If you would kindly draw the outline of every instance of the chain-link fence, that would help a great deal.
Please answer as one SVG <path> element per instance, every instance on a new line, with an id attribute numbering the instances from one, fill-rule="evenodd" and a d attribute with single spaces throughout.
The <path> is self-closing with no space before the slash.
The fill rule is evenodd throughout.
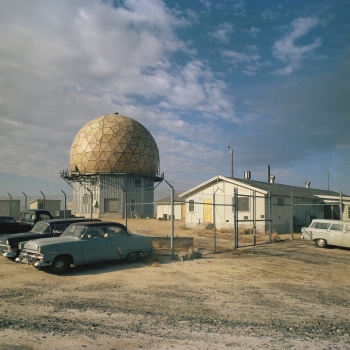
<path id="1" fill-rule="evenodd" d="M 63 190 L 61 194 L 46 194 L 41 192 L 38 196 L 32 195 L 27 195 L 26 192 L 17 193 L 13 194 L 9 193 L 7 197 L 3 196 L 0 196 L 0 215 L 6 215 L 14 217 L 17 221 L 20 217 L 20 213 L 24 210 L 29 209 L 45 209 L 51 212 L 54 217 L 64 217 L 65 213 L 67 217 L 73 215 L 72 204 L 73 194 L 64 193 Z"/>
<path id="2" fill-rule="evenodd" d="M 126 225 L 131 232 L 156 237 L 159 249 L 176 249 L 192 247 L 213 252 L 227 251 L 241 247 L 274 242 L 274 234 L 290 233 L 293 239 L 293 234 L 300 232 L 301 227 L 308 226 L 312 219 L 319 218 L 340 219 L 341 200 L 325 204 L 314 198 L 293 197 L 292 191 L 289 197 L 271 196 L 270 192 L 266 194 L 259 194 L 254 191 L 246 192 L 238 192 L 237 188 L 230 194 L 217 189 L 212 195 L 184 199 L 175 194 L 174 188 L 169 184 L 169 189 L 165 192 L 158 193 L 153 187 L 148 189 L 125 187 L 120 189 L 117 195 L 101 198 L 97 192 L 92 194 L 78 194 L 83 198 L 75 199 L 76 193 L 47 194 L 41 193 L 42 196 L 27 196 L 24 190 L 21 194 L 10 194 L 0 197 L 0 215 L 10 215 L 18 219 L 22 210 L 27 209 L 47 209 L 56 217 L 63 217 L 65 212 L 67 217 L 74 216 L 93 217 L 105 220 L 117 221 Z M 80 201 L 84 204 L 78 212 L 74 204 Z M 168 193 L 166 197 L 161 196 Z"/>

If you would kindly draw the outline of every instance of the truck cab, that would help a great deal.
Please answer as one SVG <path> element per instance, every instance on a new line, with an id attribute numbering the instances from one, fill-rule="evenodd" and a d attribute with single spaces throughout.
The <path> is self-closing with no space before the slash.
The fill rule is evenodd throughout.
<path id="1" fill-rule="evenodd" d="M 30 225 L 32 228 L 38 221 L 54 219 L 53 218 L 51 214 L 51 213 L 46 210 L 42 209 L 28 209 L 30 210 L 26 210 L 21 213 L 20 222 L 21 225 Z"/>

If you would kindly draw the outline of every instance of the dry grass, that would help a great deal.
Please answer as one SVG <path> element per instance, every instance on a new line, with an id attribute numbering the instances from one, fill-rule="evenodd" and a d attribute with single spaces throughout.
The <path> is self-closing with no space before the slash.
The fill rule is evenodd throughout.
<path id="1" fill-rule="evenodd" d="M 146 257 L 146 262 L 154 263 L 158 263 L 159 259 L 158 254 L 156 252 L 153 252 L 149 253 Z"/>
<path id="2" fill-rule="evenodd" d="M 234 230 L 230 228 L 222 228 L 218 230 L 220 231 L 218 232 L 225 234 L 223 233 L 233 234 L 234 232 Z"/>
<path id="3" fill-rule="evenodd" d="M 280 242 L 281 240 L 281 239 L 278 234 L 279 233 L 273 232 L 271 236 L 271 239 L 273 243 Z"/>
<path id="4" fill-rule="evenodd" d="M 151 267 L 160 267 L 161 266 L 159 262 L 156 262 L 152 264 Z"/>

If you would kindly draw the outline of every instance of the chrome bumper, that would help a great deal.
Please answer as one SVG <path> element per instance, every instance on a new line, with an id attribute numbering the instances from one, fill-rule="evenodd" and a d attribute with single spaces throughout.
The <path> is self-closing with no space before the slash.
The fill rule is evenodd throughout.
<path id="1" fill-rule="evenodd" d="M 15 258 L 17 256 L 17 252 L 12 251 L 10 252 L 8 251 L 4 253 L 1 255 L 7 258 Z"/>
<path id="2" fill-rule="evenodd" d="M 37 259 L 36 259 L 29 254 L 27 253 L 21 253 L 20 256 L 15 259 L 16 262 L 32 265 L 37 268 L 46 267 L 52 265 L 52 264 L 51 260 L 50 262 L 41 261 Z"/>
<path id="3" fill-rule="evenodd" d="M 52 264 L 52 262 L 41 262 L 39 261 L 33 264 L 33 266 L 37 268 L 45 267 L 53 265 Z"/>

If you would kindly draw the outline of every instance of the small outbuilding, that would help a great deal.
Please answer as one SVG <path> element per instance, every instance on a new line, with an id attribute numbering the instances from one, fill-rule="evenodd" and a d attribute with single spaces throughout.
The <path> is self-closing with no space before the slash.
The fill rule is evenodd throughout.
<path id="1" fill-rule="evenodd" d="M 40 199 L 36 199 L 36 200 L 30 202 L 29 205 L 29 209 L 44 209 L 50 212 L 52 216 L 59 216 L 60 214 L 60 210 L 61 200 Z"/>
<path id="2" fill-rule="evenodd" d="M 171 196 L 168 196 L 163 198 L 156 201 L 156 211 L 157 219 L 159 219 L 166 220 L 171 219 Z M 185 220 L 186 212 L 186 208 L 185 201 L 182 197 L 181 199 L 178 194 L 174 194 L 174 219 L 177 220 Z"/>

